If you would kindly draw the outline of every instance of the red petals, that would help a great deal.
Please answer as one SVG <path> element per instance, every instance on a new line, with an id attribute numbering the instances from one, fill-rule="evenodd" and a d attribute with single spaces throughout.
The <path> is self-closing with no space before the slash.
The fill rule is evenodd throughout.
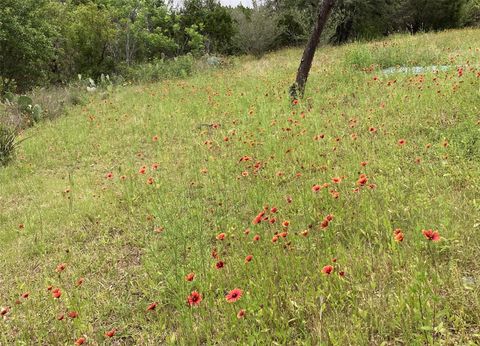
<path id="1" fill-rule="evenodd" d="M 52 289 L 52 297 L 56 299 L 60 298 L 62 294 L 61 290 L 59 289 L 61 288 L 54 288 L 56 289 Z"/>
<path id="2" fill-rule="evenodd" d="M 78 312 L 74 311 L 71 311 L 67 313 L 68 317 L 72 318 L 73 319 L 78 317 Z"/>
<path id="3" fill-rule="evenodd" d="M 438 231 L 436 230 L 434 231 L 431 229 L 427 230 L 422 230 L 422 232 L 426 239 L 427 239 L 434 242 L 440 241 L 440 235 Z"/>
<path id="4" fill-rule="evenodd" d="M 0 316 L 6 316 L 10 311 L 10 307 L 2 307 L 0 310 Z"/>
<path id="5" fill-rule="evenodd" d="M 265 211 L 260 212 L 257 216 L 256 216 L 252 222 L 252 224 L 259 224 L 262 220 L 263 216 L 265 215 Z"/>
<path id="6" fill-rule="evenodd" d="M 218 240 L 224 240 L 226 236 L 226 235 L 225 233 L 221 233 L 217 235 L 216 238 Z"/>
<path id="7" fill-rule="evenodd" d="M 404 235 L 401 229 L 396 229 L 394 232 L 394 240 L 397 242 L 402 242 L 404 239 Z"/>
<path id="8" fill-rule="evenodd" d="M 157 302 L 155 302 L 151 303 L 147 308 L 146 311 L 151 311 L 155 310 L 158 304 Z"/>
<path id="9" fill-rule="evenodd" d="M 190 273 L 185 276 L 185 280 L 190 282 L 194 280 L 195 276 L 195 273 L 192 272 Z"/>
<path id="10" fill-rule="evenodd" d="M 244 292 L 240 289 L 236 288 L 232 290 L 226 295 L 226 300 L 230 303 L 232 303 L 238 301 L 241 297 L 243 293 Z"/>
<path id="11" fill-rule="evenodd" d="M 332 273 L 334 271 L 334 267 L 331 265 L 327 265 L 323 267 L 321 272 L 324 274 L 328 275 Z"/>
<path id="12" fill-rule="evenodd" d="M 216 269 L 220 269 L 224 268 L 225 263 L 222 261 L 218 261 L 215 266 L 216 266 Z"/>
<path id="13" fill-rule="evenodd" d="M 246 313 L 246 311 L 244 309 L 240 309 L 238 313 L 237 314 L 237 318 L 240 319 L 244 318 Z"/>
<path id="14" fill-rule="evenodd" d="M 361 174 L 358 179 L 357 181 L 357 185 L 360 186 L 365 186 L 368 181 L 368 179 L 366 175 L 365 174 Z"/>
<path id="15" fill-rule="evenodd" d="M 55 271 L 57 272 L 61 272 L 65 269 L 67 264 L 65 263 L 62 263 L 58 264 Z"/>
<path id="16" fill-rule="evenodd" d="M 75 345 L 77 346 L 82 345 L 86 342 L 86 338 L 82 337 L 78 338 L 75 342 Z"/>
<path id="17" fill-rule="evenodd" d="M 105 331 L 105 336 L 110 338 L 114 336 L 116 333 L 116 329 L 114 328 L 110 330 L 106 332 Z"/>
<path id="18" fill-rule="evenodd" d="M 191 306 L 195 306 L 199 305 L 203 298 L 202 298 L 201 294 L 196 291 L 194 291 L 188 296 L 187 301 L 187 303 Z"/>
<path id="19" fill-rule="evenodd" d="M 247 257 L 246 255 L 245 262 L 246 263 L 248 263 L 252 261 L 253 257 L 253 255 L 248 255 Z"/>

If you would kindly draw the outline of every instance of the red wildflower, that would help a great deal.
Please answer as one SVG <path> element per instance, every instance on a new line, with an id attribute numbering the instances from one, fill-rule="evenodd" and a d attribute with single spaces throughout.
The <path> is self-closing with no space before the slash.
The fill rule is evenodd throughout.
<path id="1" fill-rule="evenodd" d="M 321 228 L 327 228 L 329 224 L 329 221 L 326 219 L 324 219 L 321 223 Z"/>
<path id="2" fill-rule="evenodd" d="M 259 224 L 262 220 L 262 219 L 265 214 L 265 212 L 263 211 L 259 213 L 252 222 L 254 224 Z"/>
<path id="3" fill-rule="evenodd" d="M 153 163 L 151 167 L 153 171 L 154 170 L 157 170 L 159 167 L 160 166 L 159 163 Z"/>
<path id="4" fill-rule="evenodd" d="M 406 143 L 406 140 L 404 139 L 400 139 L 399 141 L 398 139 L 398 143 L 401 147 L 402 146 Z"/>
<path id="5" fill-rule="evenodd" d="M 279 237 L 283 237 L 283 238 L 287 237 L 288 233 L 289 232 L 282 232 L 278 234 Z"/>
<path id="6" fill-rule="evenodd" d="M 218 261 L 215 266 L 216 266 L 216 269 L 222 269 L 224 267 L 225 263 L 222 261 Z"/>
<path id="7" fill-rule="evenodd" d="M 114 328 L 110 330 L 106 332 L 105 331 L 105 336 L 110 338 L 114 336 L 116 333 L 116 329 Z"/>
<path id="8" fill-rule="evenodd" d="M 278 241 L 278 236 L 276 235 L 274 235 L 271 240 L 273 244 L 274 243 Z"/>
<path id="9" fill-rule="evenodd" d="M 337 183 L 337 184 L 341 182 L 342 180 L 342 178 L 340 177 L 334 177 L 333 179 L 332 177 L 332 182 Z"/>
<path id="10" fill-rule="evenodd" d="M 159 138 L 158 135 L 154 135 L 156 136 L 153 136 L 152 141 L 156 142 L 156 140 L 157 142 Z"/>
<path id="11" fill-rule="evenodd" d="M 260 239 L 260 237 L 257 233 L 253 238 L 254 241 L 259 241 Z"/>
<path id="12" fill-rule="evenodd" d="M 22 298 L 27 299 L 28 298 L 30 293 L 28 292 L 26 292 L 21 295 Z"/>
<path id="13" fill-rule="evenodd" d="M 226 300 L 231 303 L 238 301 L 241 297 L 243 293 L 244 292 L 240 289 L 236 288 L 232 290 L 226 295 Z"/>
<path id="14" fill-rule="evenodd" d="M 86 338 L 82 337 L 78 338 L 75 342 L 75 345 L 78 346 L 79 346 L 85 343 L 86 342 Z"/>
<path id="15" fill-rule="evenodd" d="M 397 242 L 402 242 L 404 239 L 404 235 L 401 229 L 396 229 L 394 232 L 394 240 Z"/>
<path id="16" fill-rule="evenodd" d="M 146 166 L 144 166 L 139 169 L 139 174 L 145 174 L 146 172 Z"/>
<path id="17" fill-rule="evenodd" d="M 218 240 L 224 240 L 226 236 L 226 235 L 225 233 L 221 233 L 217 235 L 216 238 Z"/>
<path id="18" fill-rule="evenodd" d="M 345 272 L 344 271 L 340 271 L 339 274 L 340 277 L 344 277 L 345 276 Z"/>
<path id="19" fill-rule="evenodd" d="M 151 303 L 147 308 L 146 311 L 151 311 L 155 310 L 155 307 L 156 309 L 158 303 L 156 302 Z"/>
<path id="20" fill-rule="evenodd" d="M 246 313 L 247 312 L 243 309 L 241 309 L 237 314 L 237 318 L 240 319 L 244 318 Z"/>
<path id="21" fill-rule="evenodd" d="M 286 196 L 285 198 L 287 203 L 290 203 L 288 204 L 292 203 L 293 200 L 291 196 Z"/>
<path id="22" fill-rule="evenodd" d="M 4 316 L 8 314 L 10 310 L 10 307 L 2 307 L 0 310 L 0 316 Z"/>
<path id="23" fill-rule="evenodd" d="M 18 228 L 20 229 L 24 229 L 25 227 L 26 226 L 22 223 L 23 224 L 19 224 Z"/>
<path id="24" fill-rule="evenodd" d="M 364 167 L 369 163 L 366 161 L 364 161 L 359 164 L 363 167 Z"/>
<path id="25" fill-rule="evenodd" d="M 275 213 L 279 210 L 275 207 L 272 207 L 270 210 L 271 213 Z"/>
<path id="26" fill-rule="evenodd" d="M 60 272 L 64 270 L 66 267 L 66 263 L 62 263 L 58 264 L 56 268 L 56 272 Z"/>
<path id="27" fill-rule="evenodd" d="M 252 262 L 250 261 L 254 258 L 253 257 L 252 255 L 248 255 L 247 257 L 246 255 L 245 262 L 246 263 Z"/>
<path id="28" fill-rule="evenodd" d="M 300 233 L 300 234 L 305 237 L 308 235 L 309 231 L 307 230 L 305 230 Z"/>
<path id="29" fill-rule="evenodd" d="M 321 186 L 317 184 L 315 185 L 313 185 L 312 190 L 314 192 L 318 192 L 321 188 Z"/>
<path id="30" fill-rule="evenodd" d="M 335 199 L 338 199 L 340 195 L 341 194 L 337 191 L 333 190 L 330 191 L 331 196 Z"/>
<path id="31" fill-rule="evenodd" d="M 359 179 L 357 181 L 357 185 L 362 186 L 364 186 L 368 181 L 368 179 L 366 175 L 365 174 L 361 174 L 359 177 Z"/>
<path id="32" fill-rule="evenodd" d="M 202 296 L 197 291 L 193 291 L 189 296 L 187 299 L 187 303 L 191 306 L 194 306 L 199 305 L 202 300 Z"/>
<path id="33" fill-rule="evenodd" d="M 56 299 L 60 298 L 60 297 L 62 293 L 60 289 L 58 288 L 56 288 L 52 290 L 52 294 L 53 298 L 57 298 Z"/>
<path id="34" fill-rule="evenodd" d="M 431 229 L 427 230 L 422 230 L 423 235 L 429 240 L 435 242 L 440 241 L 440 236 L 438 231 L 436 230 L 434 231 Z"/>
<path id="35" fill-rule="evenodd" d="M 286 220 L 282 222 L 282 226 L 284 227 L 288 227 L 290 224 L 291 223 L 287 220 Z"/>
<path id="36" fill-rule="evenodd" d="M 147 184 L 151 185 L 155 182 L 154 181 L 153 177 L 149 177 L 147 180 Z"/>
<path id="37" fill-rule="evenodd" d="M 109 172 L 104 176 L 108 179 L 112 179 L 113 177 L 113 173 L 111 172 Z"/>
<path id="38" fill-rule="evenodd" d="M 276 222 L 276 218 L 270 218 L 269 221 L 270 224 L 274 224 Z"/>
<path id="39" fill-rule="evenodd" d="M 333 220 L 334 216 L 331 214 L 329 214 L 324 218 L 329 221 L 329 222 Z"/>
<path id="40" fill-rule="evenodd" d="M 250 229 L 248 227 L 246 230 L 245 228 L 244 234 L 247 235 L 250 233 Z"/>
<path id="41" fill-rule="evenodd" d="M 82 285 L 84 281 L 84 279 L 85 278 L 81 277 L 76 281 L 76 285 L 77 287 Z"/>
<path id="42" fill-rule="evenodd" d="M 213 249 L 211 253 L 211 256 L 216 259 L 218 258 L 218 254 L 216 250 L 217 249 Z"/>
<path id="43" fill-rule="evenodd" d="M 194 280 L 195 276 L 195 273 L 192 272 L 190 273 L 185 276 L 185 280 L 190 282 Z"/>
<path id="44" fill-rule="evenodd" d="M 299 103 L 298 99 L 294 99 L 292 102 L 293 105 L 297 105 Z"/>
<path id="45" fill-rule="evenodd" d="M 327 265 L 323 267 L 321 272 L 328 275 L 332 273 L 334 269 L 335 268 L 331 265 Z"/>
<path id="46" fill-rule="evenodd" d="M 69 311 L 67 315 L 69 315 L 67 316 L 73 319 L 78 317 L 78 312 L 74 311 L 70 311 L 70 313 Z"/>

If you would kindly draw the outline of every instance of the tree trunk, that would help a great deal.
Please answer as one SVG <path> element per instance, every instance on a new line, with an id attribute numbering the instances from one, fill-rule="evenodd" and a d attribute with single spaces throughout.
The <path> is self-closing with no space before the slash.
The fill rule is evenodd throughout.
<path id="1" fill-rule="evenodd" d="M 295 83 L 290 88 L 290 95 L 293 99 L 297 99 L 297 97 L 303 97 L 307 80 L 315 53 L 317 47 L 320 39 L 321 34 L 329 17 L 336 0 L 324 0 L 319 8 L 317 18 L 314 29 L 306 46 L 298 69 Z"/>

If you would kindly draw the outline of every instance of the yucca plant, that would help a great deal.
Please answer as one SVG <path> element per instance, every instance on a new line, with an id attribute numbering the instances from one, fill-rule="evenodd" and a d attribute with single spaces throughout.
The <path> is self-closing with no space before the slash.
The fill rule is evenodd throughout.
<path id="1" fill-rule="evenodd" d="M 17 133 L 13 130 L 4 126 L 0 126 L 0 167 L 6 166 L 14 157 L 16 147 L 24 140 L 16 141 Z"/>

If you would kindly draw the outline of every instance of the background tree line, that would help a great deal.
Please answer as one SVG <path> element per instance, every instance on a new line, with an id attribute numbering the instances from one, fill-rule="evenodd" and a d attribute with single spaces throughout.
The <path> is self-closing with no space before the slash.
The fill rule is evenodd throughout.
<path id="1" fill-rule="evenodd" d="M 120 74 L 129 68 L 143 63 L 168 59 L 188 54 L 195 56 L 207 54 L 253 54 L 258 56 L 269 50 L 303 43 L 310 33 L 319 0 L 267 0 L 250 8 L 239 6 L 232 8 L 223 6 L 214 0 L 186 0 L 181 8 L 160 0 L 2 0 L 0 11 L 0 93 L 7 90 L 21 92 L 37 85 L 68 82 L 80 74 L 98 79 L 101 74 Z M 439 30 L 480 24 L 480 0 L 340 0 L 333 12 L 326 35 L 331 43 L 338 44 L 357 39 L 370 39 L 397 32 Z"/>

